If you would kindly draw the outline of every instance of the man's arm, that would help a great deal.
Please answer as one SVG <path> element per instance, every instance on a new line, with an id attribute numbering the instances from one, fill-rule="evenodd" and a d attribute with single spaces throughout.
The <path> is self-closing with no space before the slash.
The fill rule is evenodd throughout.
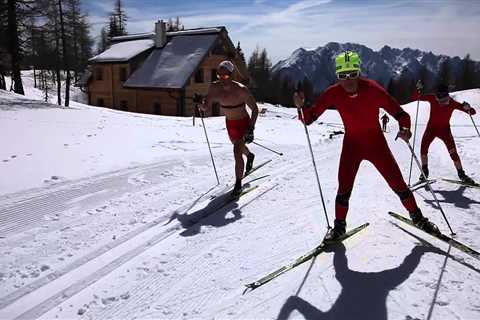
<path id="1" fill-rule="evenodd" d="M 476 110 L 471 107 L 469 103 L 466 102 L 460 103 L 452 99 L 454 106 L 454 108 L 461 111 L 471 115 L 475 115 L 476 114 Z"/>
<path id="2" fill-rule="evenodd" d="M 388 113 L 399 122 L 399 131 L 396 137 L 399 137 L 406 141 L 410 139 L 412 134 L 410 129 L 411 127 L 411 120 L 409 114 L 403 110 L 399 103 L 382 87 L 380 85 L 376 85 L 380 98 L 377 104 L 381 105 L 384 109 Z"/>
<path id="3" fill-rule="evenodd" d="M 327 89 L 324 93 L 319 96 L 311 108 L 307 108 L 303 105 L 304 99 L 303 93 L 298 94 L 294 97 L 294 101 L 297 107 L 302 109 L 303 113 L 303 119 L 302 114 L 299 109 L 299 119 L 307 125 L 312 123 L 319 118 L 322 113 L 330 106 L 335 105 L 334 96 L 332 93 L 332 89 Z"/>
<path id="4" fill-rule="evenodd" d="M 409 130 L 411 126 L 411 122 L 409 114 L 404 111 L 398 102 L 381 87 L 377 86 L 383 101 L 383 104 L 381 104 L 386 111 L 394 118 L 398 121 L 401 128 L 405 128 Z"/>
<path id="5" fill-rule="evenodd" d="M 247 87 L 243 87 L 242 89 L 245 97 L 245 101 L 248 106 L 251 110 L 252 111 L 250 123 L 250 127 L 254 129 L 258 115 L 259 110 L 255 99 L 248 89 Z"/>
<path id="6" fill-rule="evenodd" d="M 213 83 L 212 85 L 210 85 L 207 95 L 204 100 L 203 104 L 199 105 L 199 109 L 203 111 L 204 112 L 211 109 L 212 107 L 213 101 L 214 103 L 216 93 L 215 86 Z"/>

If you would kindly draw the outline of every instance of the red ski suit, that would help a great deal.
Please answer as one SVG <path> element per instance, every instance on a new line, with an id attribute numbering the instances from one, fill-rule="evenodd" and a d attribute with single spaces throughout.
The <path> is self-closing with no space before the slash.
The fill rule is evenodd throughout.
<path id="1" fill-rule="evenodd" d="M 417 210 L 418 208 L 412 193 L 408 188 L 402 176 L 399 168 L 386 142 L 378 121 L 380 107 L 384 109 L 398 121 L 401 127 L 410 129 L 410 117 L 390 95 L 379 85 L 374 81 L 360 78 L 358 92 L 354 97 L 350 95 L 338 84 L 331 86 L 320 96 L 312 107 L 304 109 L 305 124 L 310 124 L 314 121 L 329 107 L 334 107 L 339 113 L 344 124 L 345 133 L 341 155 L 338 176 L 339 184 L 336 199 L 336 219 L 345 219 L 348 211 L 349 199 L 360 163 L 364 160 L 370 161 L 382 175 L 392 189 L 400 198 L 405 208 L 410 212 Z"/>
<path id="2" fill-rule="evenodd" d="M 436 137 L 442 140 L 446 146 L 452 160 L 456 162 L 460 160 L 451 131 L 449 121 L 454 110 L 459 110 L 468 113 L 468 111 L 464 109 L 463 105 L 451 98 L 448 105 L 440 105 L 433 94 L 423 95 L 419 95 L 416 90 L 412 96 L 412 100 L 428 101 L 430 104 L 430 114 L 428 123 L 421 142 L 421 156 L 427 156 L 429 147 L 432 142 Z M 475 114 L 475 110 L 472 109 L 471 114 Z"/>

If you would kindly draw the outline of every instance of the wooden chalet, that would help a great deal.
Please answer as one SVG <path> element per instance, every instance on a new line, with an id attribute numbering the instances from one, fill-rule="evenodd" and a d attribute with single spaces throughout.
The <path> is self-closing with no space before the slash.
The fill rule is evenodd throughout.
<path id="1" fill-rule="evenodd" d="M 206 95 L 211 82 L 217 80 L 216 68 L 221 61 L 229 59 L 235 65 L 234 80 L 247 84 L 249 78 L 247 68 L 229 37 L 225 27 L 218 27 L 194 29 L 172 32 L 165 32 L 165 22 L 160 21 L 155 24 L 155 32 L 151 33 L 137 34 L 113 38 L 111 47 L 100 54 L 90 59 L 90 71 L 86 85 L 89 104 L 98 106 L 127 111 L 152 114 L 178 116 L 190 116 L 194 114 L 194 94 Z M 209 115 L 222 115 L 219 106 L 214 106 Z"/>

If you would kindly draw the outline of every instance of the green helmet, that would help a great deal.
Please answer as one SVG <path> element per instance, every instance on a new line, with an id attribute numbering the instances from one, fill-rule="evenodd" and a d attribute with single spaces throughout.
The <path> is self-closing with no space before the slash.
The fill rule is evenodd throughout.
<path id="1" fill-rule="evenodd" d="M 361 63 L 359 55 L 355 52 L 349 51 L 345 51 L 336 56 L 335 60 L 336 66 L 336 72 L 337 74 L 342 72 L 353 71 L 360 71 L 360 65 Z"/>

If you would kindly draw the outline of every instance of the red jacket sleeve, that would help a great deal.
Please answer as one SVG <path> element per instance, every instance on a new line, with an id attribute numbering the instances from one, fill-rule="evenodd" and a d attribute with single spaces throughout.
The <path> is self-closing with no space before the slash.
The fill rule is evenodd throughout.
<path id="1" fill-rule="evenodd" d="M 303 120 L 299 111 L 299 119 L 307 125 L 312 123 L 321 116 L 326 109 L 331 106 L 335 105 L 334 94 L 332 94 L 333 88 L 328 88 L 323 94 L 319 96 L 311 108 L 302 108 L 304 117 Z"/>
<path id="2" fill-rule="evenodd" d="M 386 92 L 384 88 L 379 85 L 375 85 L 375 86 L 379 92 L 382 101 L 380 105 L 385 110 L 396 119 L 399 123 L 400 127 L 410 129 L 411 123 L 410 116 L 403 110 L 398 102 L 391 95 Z"/>
<path id="3" fill-rule="evenodd" d="M 454 107 L 454 109 L 473 115 L 476 114 L 476 111 L 472 108 L 470 112 L 466 110 L 462 104 L 452 99 L 452 103 Z"/>

